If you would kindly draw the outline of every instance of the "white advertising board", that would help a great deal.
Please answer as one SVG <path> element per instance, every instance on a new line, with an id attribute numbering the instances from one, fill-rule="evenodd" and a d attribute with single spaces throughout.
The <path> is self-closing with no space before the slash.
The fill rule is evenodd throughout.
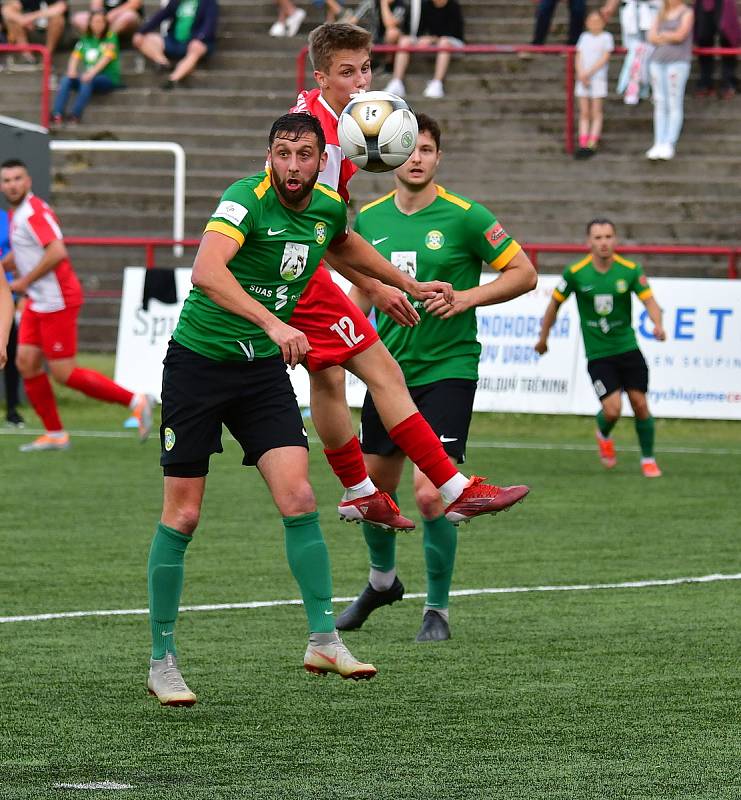
<path id="1" fill-rule="evenodd" d="M 741 419 L 741 281 L 667 278 L 650 281 L 656 298 L 663 309 L 667 342 L 653 340 L 645 311 L 640 301 L 634 301 L 634 319 L 639 345 L 650 367 L 649 403 L 654 416 Z M 477 313 L 482 350 L 479 389 L 476 397 L 475 410 L 591 414 L 599 407 L 588 377 L 575 300 L 571 297 L 563 305 L 550 337 L 548 354 L 540 358 L 533 350 L 542 316 L 559 276 L 541 276 L 537 289 L 506 304 L 479 309 Z M 116 380 L 135 390 L 160 395 L 162 362 L 168 341 L 190 287 L 190 269 L 176 269 L 178 304 L 166 305 L 151 299 L 147 312 L 141 307 L 145 269 L 130 267 L 125 269 L 116 361 Z M 307 372 L 300 367 L 290 373 L 300 406 L 309 405 L 309 384 Z M 362 405 L 364 385 L 348 374 L 348 402 L 355 407 Z"/>

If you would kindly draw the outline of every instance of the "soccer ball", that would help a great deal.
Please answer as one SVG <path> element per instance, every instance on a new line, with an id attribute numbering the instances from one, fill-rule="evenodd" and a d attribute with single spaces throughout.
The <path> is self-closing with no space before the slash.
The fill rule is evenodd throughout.
<path id="1" fill-rule="evenodd" d="M 340 114 L 338 122 L 338 140 L 344 155 L 359 168 L 376 173 L 389 171 L 404 164 L 415 149 L 418 133 L 417 118 L 403 99 L 391 93 L 379 91 L 361 93 L 352 99 Z"/>

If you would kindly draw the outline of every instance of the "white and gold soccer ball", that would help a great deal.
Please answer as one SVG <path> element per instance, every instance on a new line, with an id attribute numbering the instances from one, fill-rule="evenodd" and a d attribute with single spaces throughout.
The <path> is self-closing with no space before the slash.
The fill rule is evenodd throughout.
<path id="1" fill-rule="evenodd" d="M 416 145 L 418 130 L 417 120 L 407 103 L 396 95 L 381 91 L 362 92 L 352 99 L 340 114 L 338 122 L 338 140 L 344 155 L 359 168 L 372 172 L 385 172 L 401 166 L 411 155 Z"/>

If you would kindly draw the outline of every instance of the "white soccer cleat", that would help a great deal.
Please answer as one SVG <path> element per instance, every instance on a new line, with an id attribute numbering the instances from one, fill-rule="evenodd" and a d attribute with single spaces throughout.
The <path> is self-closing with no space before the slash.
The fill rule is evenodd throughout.
<path id="1" fill-rule="evenodd" d="M 340 675 L 343 679 L 362 680 L 369 680 L 377 674 L 377 669 L 371 664 L 360 662 L 351 654 L 338 635 L 336 640 L 326 645 L 316 645 L 309 642 L 304 658 L 304 668 L 309 672 L 320 675 L 325 675 L 330 672 Z"/>
<path id="2" fill-rule="evenodd" d="M 165 658 L 159 660 L 151 659 L 147 685 L 150 694 L 157 697 L 161 705 L 174 706 L 191 706 L 197 701 L 196 695 L 187 686 L 177 665 L 177 661 L 173 653 L 167 653 Z"/>

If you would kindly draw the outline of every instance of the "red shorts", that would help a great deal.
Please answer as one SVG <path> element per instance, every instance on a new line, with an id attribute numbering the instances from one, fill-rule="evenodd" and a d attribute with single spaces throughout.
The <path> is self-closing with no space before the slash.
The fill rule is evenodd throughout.
<path id="1" fill-rule="evenodd" d="M 362 352 L 380 339 L 368 319 L 332 279 L 327 269 L 320 263 L 302 295 L 289 321 L 290 325 L 302 331 L 307 337 L 312 349 L 307 355 L 307 368 L 311 371 L 318 371 L 332 366 L 339 365 Z"/>
<path id="2" fill-rule="evenodd" d="M 77 320 L 80 309 L 79 305 L 55 312 L 39 313 L 27 307 L 23 310 L 18 333 L 18 344 L 39 347 L 47 360 L 54 360 L 73 357 L 77 351 Z"/>

